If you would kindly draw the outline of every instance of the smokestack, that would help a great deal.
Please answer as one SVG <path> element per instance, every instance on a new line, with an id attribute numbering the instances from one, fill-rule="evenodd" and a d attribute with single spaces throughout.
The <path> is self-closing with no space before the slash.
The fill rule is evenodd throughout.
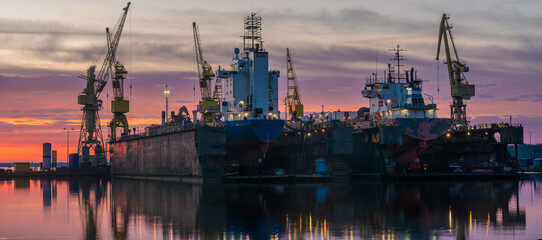
<path id="1" fill-rule="evenodd" d="M 410 73 L 411 81 L 414 81 L 414 69 L 412 66 Z"/>
<path id="2" fill-rule="evenodd" d="M 162 125 L 166 124 L 165 123 L 166 113 L 165 111 L 162 111 Z"/>

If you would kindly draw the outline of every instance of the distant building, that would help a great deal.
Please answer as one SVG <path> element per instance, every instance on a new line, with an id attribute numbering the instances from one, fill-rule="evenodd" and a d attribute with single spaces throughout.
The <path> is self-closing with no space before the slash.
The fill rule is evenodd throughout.
<path id="1" fill-rule="evenodd" d="M 28 162 L 17 162 L 15 163 L 14 164 L 14 171 L 17 172 L 30 172 L 30 163 Z"/>

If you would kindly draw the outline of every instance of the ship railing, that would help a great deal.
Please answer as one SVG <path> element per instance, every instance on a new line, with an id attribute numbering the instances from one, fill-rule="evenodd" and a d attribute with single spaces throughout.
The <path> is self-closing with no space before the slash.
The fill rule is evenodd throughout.
<path id="1" fill-rule="evenodd" d="M 471 124 L 468 129 L 469 130 L 478 130 L 483 129 L 481 130 L 488 129 L 497 129 L 511 127 L 522 127 L 522 124 L 513 124 L 501 122 L 502 123 L 494 123 L 476 124 Z"/>
<path id="2" fill-rule="evenodd" d="M 380 83 L 384 82 L 384 79 L 380 79 L 373 77 L 367 77 L 365 81 L 366 85 L 378 83 Z"/>

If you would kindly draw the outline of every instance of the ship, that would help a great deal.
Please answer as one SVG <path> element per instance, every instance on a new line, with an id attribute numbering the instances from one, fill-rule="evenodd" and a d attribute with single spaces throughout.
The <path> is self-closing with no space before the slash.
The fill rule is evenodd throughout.
<path id="1" fill-rule="evenodd" d="M 384 79 L 378 79 L 377 74 L 372 75 L 365 81 L 365 86 L 361 93 L 364 97 L 369 99 L 369 106 L 367 114 L 370 128 L 379 128 L 378 137 L 380 142 L 387 142 L 391 144 L 389 151 L 393 152 L 393 159 L 386 159 L 390 165 L 394 165 L 401 171 L 406 169 L 411 170 L 422 168 L 419 157 L 428 147 L 432 141 L 443 135 L 450 129 L 452 123 L 450 118 L 440 118 L 436 116 L 437 106 L 433 101 L 426 105 L 422 90 L 423 79 L 419 77 L 413 67 L 409 70 L 402 71 L 401 66 L 404 59 L 400 52 L 407 50 L 401 49 L 398 44 L 394 51 L 393 59 L 395 64 L 389 64 Z M 434 98 L 426 94 L 430 100 Z"/>
<path id="2" fill-rule="evenodd" d="M 406 71 L 402 71 L 401 66 L 404 59 L 401 55 L 401 48 L 394 49 L 394 55 L 395 65 L 389 64 L 384 78 L 379 79 L 375 73 L 366 79 L 364 88 L 360 91 L 364 97 L 369 99 L 369 107 L 363 107 L 356 111 L 322 111 L 318 113 L 310 114 L 298 120 L 288 121 L 286 130 L 279 146 L 279 150 L 272 152 L 276 164 L 291 174 L 319 174 L 330 175 L 334 179 L 349 178 L 349 176 L 361 173 L 390 173 L 408 171 L 420 171 L 423 166 L 420 158 L 435 140 L 449 132 L 452 123 L 450 119 L 437 117 L 437 105 L 433 102 L 426 104 L 422 90 L 423 79 L 419 77 L 413 67 Z M 323 163 L 325 171 L 320 170 Z"/>
<path id="3" fill-rule="evenodd" d="M 219 69 L 216 77 L 224 81 L 223 92 L 223 100 L 221 104 L 221 114 L 226 133 L 228 163 L 226 165 L 229 170 L 228 174 L 250 175 L 258 173 L 267 157 L 268 151 L 277 144 L 283 132 L 285 121 L 280 118 L 278 99 L 278 80 L 281 71 L 275 70 L 270 70 L 268 64 L 269 53 L 264 49 L 261 34 L 262 27 L 261 22 L 261 16 L 252 13 L 244 19 L 243 52 L 238 48 L 233 49 L 234 56 L 230 64 L 230 69 Z"/>
<path id="4" fill-rule="evenodd" d="M 438 109 L 431 96 L 422 92 L 422 80 L 413 68 L 408 71 L 401 71 L 403 57 L 401 53 L 402 50 L 398 44 L 393 57 L 397 64 L 389 65 L 384 79 L 378 79 L 376 73 L 367 78 L 361 94 L 369 100 L 369 107 L 359 109 L 360 118 L 350 122 L 356 126 L 353 134 L 354 156 L 350 164 L 354 176 L 369 173 L 377 173 L 392 177 L 413 178 L 429 178 L 462 179 L 486 177 L 517 177 L 518 164 L 506 149 L 507 144 L 521 144 L 523 140 L 521 125 L 514 125 L 510 123 L 469 125 L 467 121 L 461 128 L 453 114 L 450 118 L 437 117 L 436 113 Z M 425 103 L 424 94 L 432 103 Z M 457 105 L 452 103 L 452 113 Z M 474 90 L 468 94 L 474 95 Z"/>

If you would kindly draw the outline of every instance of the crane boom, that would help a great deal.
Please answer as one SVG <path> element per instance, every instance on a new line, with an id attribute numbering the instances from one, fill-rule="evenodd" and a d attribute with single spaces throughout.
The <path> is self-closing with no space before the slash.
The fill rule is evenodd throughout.
<path id="1" fill-rule="evenodd" d="M 451 109 L 451 117 L 454 130 L 463 130 L 468 128 L 468 121 L 466 115 L 466 105 L 462 100 L 468 100 L 475 95 L 475 87 L 473 84 L 469 84 L 464 75 L 464 72 L 468 72 L 469 70 L 465 63 L 460 62 L 451 31 L 451 27 L 448 22 L 449 17 L 444 13 L 440 23 L 436 60 L 439 60 L 440 49 L 443 41 L 444 43 L 446 58 L 446 62 L 451 90 L 451 95 L 453 99 L 452 105 L 450 105 Z M 450 42 L 455 55 L 455 59 L 452 58 L 450 51 Z"/>
<path id="2" fill-rule="evenodd" d="M 303 116 L 303 105 L 301 102 L 299 91 L 297 78 L 295 72 L 294 66 L 290 55 L 289 48 L 286 49 L 287 53 L 287 95 L 288 113 L 290 117 L 290 120 L 294 120 L 298 118 Z"/>
<path id="3" fill-rule="evenodd" d="M 128 2 L 126 7 L 123 8 L 123 12 L 114 29 L 116 30 L 112 39 L 109 32 L 109 28 L 106 28 L 106 32 L 108 40 L 107 44 L 108 48 L 107 54 L 102 63 L 100 70 L 97 75 L 96 90 L 97 98 L 104 88 L 107 82 L 108 77 L 112 76 L 113 70 L 113 66 L 116 61 L 116 53 L 120 40 L 123 28 L 131 2 Z"/>

